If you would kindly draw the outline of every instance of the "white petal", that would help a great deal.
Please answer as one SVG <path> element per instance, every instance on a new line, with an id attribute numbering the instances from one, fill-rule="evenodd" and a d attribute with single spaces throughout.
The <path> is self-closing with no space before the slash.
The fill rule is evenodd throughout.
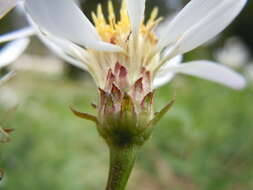
<path id="1" fill-rule="evenodd" d="M 82 12 L 74 2 L 69 0 L 26 0 L 25 5 L 26 9 L 32 20 L 36 22 L 41 29 L 46 31 L 61 38 L 65 38 L 73 42 L 88 48 L 104 51 L 121 51 L 121 48 L 105 42 L 101 41 L 98 34 L 96 30 L 86 16 Z"/>
<path id="2" fill-rule="evenodd" d="M 0 43 L 2 43 L 18 39 L 28 37 L 35 34 L 36 32 L 36 30 L 32 27 L 28 27 L 23 29 L 22 29 L 11 32 L 6 34 L 0 35 Z"/>
<path id="3" fill-rule="evenodd" d="M 69 52 L 71 48 L 75 48 L 70 46 L 72 46 L 72 44 L 70 42 L 59 39 L 57 39 L 52 36 L 50 37 L 46 35 L 38 34 L 38 36 L 44 44 L 58 56 L 62 59 L 71 64 L 77 67 L 82 69 L 83 70 L 87 70 L 87 68 L 84 63 L 83 63 L 80 61 L 69 55 L 72 52 Z M 83 51 L 85 51 L 84 49 Z"/>
<path id="4" fill-rule="evenodd" d="M 247 1 L 248 0 L 228 0 L 225 2 L 218 8 L 207 17 L 200 22 L 189 30 L 182 38 L 178 43 L 179 53 L 184 53 L 190 51 L 195 48 L 211 39 L 224 30 L 235 18 L 241 11 Z"/>
<path id="5" fill-rule="evenodd" d="M 14 61 L 25 51 L 29 44 L 30 40 L 27 38 L 23 38 L 25 39 L 21 39 L 13 41 L 9 43 L 0 50 L 0 67 L 3 67 L 8 65 Z"/>
<path id="6" fill-rule="evenodd" d="M 134 34 L 138 33 L 139 31 L 140 26 L 144 18 L 144 16 L 146 0 L 129 0 L 125 1 L 127 2 L 128 13 L 130 18 L 132 29 Z"/>
<path id="7" fill-rule="evenodd" d="M 160 25 L 158 25 L 154 28 L 154 32 L 158 39 L 163 39 L 163 42 L 165 42 L 165 40 L 168 40 L 167 35 L 168 37 L 167 33 L 167 29 L 169 25 L 175 17 L 176 13 L 172 14 L 171 14 L 167 16 L 158 24 Z M 162 42 L 161 40 L 160 43 Z"/>
<path id="8" fill-rule="evenodd" d="M 19 0 L 0 0 L 0 19 L 12 9 L 16 6 Z"/>
<path id="9" fill-rule="evenodd" d="M 180 55 L 176 57 L 167 62 L 166 64 L 161 67 L 161 69 L 160 69 L 155 77 L 153 84 L 154 88 L 157 88 L 164 85 L 165 84 L 171 81 L 173 78 L 175 74 L 171 72 L 168 71 L 168 69 L 172 66 L 176 66 L 180 64 L 181 64 L 183 57 L 184 56 Z"/>
<path id="10" fill-rule="evenodd" d="M 179 49 L 179 53 L 183 53 L 191 50 L 204 43 L 214 37 L 228 26 L 232 21 L 240 12 L 248 0 L 191 0 L 187 5 L 178 15 L 171 23 L 168 27 L 160 41 L 158 47 L 162 48 L 166 46 L 177 42 Z"/>
<path id="11" fill-rule="evenodd" d="M 43 34 L 40 30 L 37 24 L 33 22 L 29 16 L 28 15 L 28 20 L 35 30 L 38 37 L 44 44 L 58 56 L 62 59 L 71 64 L 75 66 L 84 70 L 88 70 L 87 69 L 84 63 L 78 60 L 75 55 L 77 54 L 79 55 L 85 53 L 85 50 L 76 45 L 69 41 L 64 39 L 58 38 L 55 36 L 48 33 L 43 32 Z"/>
<path id="12" fill-rule="evenodd" d="M 0 86 L 1 86 L 6 82 L 12 78 L 16 73 L 17 72 L 12 71 L 6 74 L 0 78 Z"/>
<path id="13" fill-rule="evenodd" d="M 188 63 L 175 66 L 167 67 L 167 71 L 170 73 L 181 73 L 190 75 L 198 77 L 215 82 L 222 84 L 237 90 L 241 89 L 245 87 L 246 83 L 245 79 L 239 74 L 232 70 L 224 66 L 223 65 L 208 61 L 193 61 L 195 62 L 190 62 Z"/>
<path id="14" fill-rule="evenodd" d="M 169 44 L 173 43 L 189 29 L 203 18 L 203 16 L 207 14 L 219 5 L 222 1 L 220 0 L 191 0 L 178 14 L 171 22 L 164 31 L 163 35 L 161 35 L 161 38 L 159 46 L 165 46 Z"/>

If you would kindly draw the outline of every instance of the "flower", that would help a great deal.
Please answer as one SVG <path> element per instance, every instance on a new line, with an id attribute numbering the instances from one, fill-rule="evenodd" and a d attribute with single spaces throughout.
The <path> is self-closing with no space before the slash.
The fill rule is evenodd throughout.
<path id="1" fill-rule="evenodd" d="M 121 21 L 117 21 L 115 17 L 113 8 L 110 2 L 110 22 L 107 24 L 101 8 L 98 8 L 98 15 L 93 15 L 95 27 L 91 23 L 74 3 L 66 0 L 57 0 L 53 1 L 45 0 L 28 0 L 24 1 L 20 0 L 6 0 L 0 10 L 0 17 L 20 2 L 25 7 L 31 21 L 41 39 L 56 52 L 70 61 L 83 68 L 86 68 L 93 76 L 100 87 L 101 85 L 101 71 L 97 71 L 101 66 L 97 65 L 98 59 L 90 61 L 90 55 L 96 51 L 102 53 L 105 59 L 103 60 L 108 60 L 109 55 L 126 55 L 131 58 L 132 64 L 128 64 L 131 68 L 131 74 L 135 73 L 133 79 L 139 78 L 135 71 L 140 71 L 142 65 L 141 61 L 146 61 L 147 67 L 154 72 L 152 76 L 154 87 L 162 85 L 168 82 L 174 74 L 179 73 L 192 75 L 224 84 L 230 87 L 237 89 L 244 87 L 245 83 L 243 78 L 223 66 L 208 61 L 199 61 L 180 65 L 175 61 L 181 61 L 180 57 L 176 57 L 197 47 L 214 37 L 224 29 L 237 16 L 244 6 L 247 0 L 225 0 L 221 1 L 195 0 L 191 0 L 183 9 L 165 28 L 162 34 L 158 37 L 154 31 L 161 19 L 156 19 L 157 15 L 157 10 L 155 9 L 147 23 L 143 23 L 145 6 L 145 0 L 133 1 L 135 0 L 127 0 L 124 5 L 121 11 Z M 0 37 L 0 42 L 33 34 L 31 27 L 9 35 Z M 115 42 L 112 41 L 115 37 L 122 39 Z M 134 60 L 138 56 L 140 60 Z M 149 40 L 143 41 L 145 37 Z M 113 28 L 115 23 L 117 28 Z M 133 44 L 134 38 L 136 42 Z"/>
<path id="2" fill-rule="evenodd" d="M 162 19 L 158 17 L 158 9 L 154 9 L 145 23 L 144 19 L 146 0 L 126 0 L 122 2 L 119 20 L 115 14 L 111 0 L 108 4 L 108 18 L 103 14 L 102 7 L 99 5 L 96 13 L 92 13 L 94 26 L 73 1 L 65 0 L 24 0 L 23 4 L 31 24 L 36 30 L 36 34 L 53 50 L 78 66 L 87 70 L 93 77 L 100 92 L 100 102 L 97 107 L 99 111 L 98 121 L 104 126 L 113 125 L 124 125 L 126 130 L 130 130 L 128 126 L 137 122 L 138 130 L 142 131 L 154 119 L 153 106 L 153 93 L 154 89 L 170 81 L 176 73 L 181 73 L 199 77 L 223 84 L 234 89 L 241 89 L 246 85 L 243 77 L 226 67 L 219 64 L 204 60 L 181 64 L 183 54 L 192 50 L 216 36 L 226 28 L 242 10 L 248 0 L 191 0 L 165 28 L 158 36 L 155 31 Z M 16 3 L 21 1 L 6 0 L 8 6 L 4 7 L 5 12 Z M 88 118 L 97 122 L 96 118 L 74 111 L 77 115 Z M 23 36 L 22 30 L 18 35 Z"/>

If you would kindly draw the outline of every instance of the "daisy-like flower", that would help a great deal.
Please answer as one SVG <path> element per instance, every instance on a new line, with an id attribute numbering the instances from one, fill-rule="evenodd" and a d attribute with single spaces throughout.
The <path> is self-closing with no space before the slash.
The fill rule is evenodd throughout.
<path id="1" fill-rule="evenodd" d="M 94 26 L 81 11 L 72 1 L 64 0 L 26 0 L 24 5 L 29 16 L 31 23 L 36 27 L 41 38 L 49 45 L 53 46 L 67 56 L 84 65 L 88 72 L 91 74 L 100 90 L 101 98 L 99 107 L 99 114 L 98 120 L 104 124 L 105 114 L 120 113 L 124 106 L 124 102 L 133 102 L 129 109 L 134 109 L 137 115 L 151 108 L 144 108 L 147 101 L 152 101 L 153 89 L 166 83 L 177 73 L 187 74 L 199 77 L 220 83 L 236 89 L 240 89 L 244 87 L 245 81 L 243 77 L 231 70 L 221 65 L 208 61 L 196 61 L 184 64 L 180 64 L 182 60 L 182 54 L 192 50 L 214 37 L 227 27 L 244 7 L 246 0 L 192 0 L 183 9 L 165 28 L 159 36 L 156 35 L 155 29 L 162 19 L 158 17 L 158 10 L 154 9 L 147 21 L 144 21 L 145 4 L 145 0 L 130 0 L 122 1 L 122 7 L 120 11 L 120 16 L 117 20 L 112 3 L 109 0 L 108 7 L 108 18 L 105 18 L 101 6 L 99 5 L 96 13 L 92 13 Z M 152 120 L 152 113 L 147 119 Z M 137 117 L 137 123 L 146 121 L 139 121 Z"/>
<path id="2" fill-rule="evenodd" d="M 228 68 L 213 62 L 204 60 L 181 64 L 183 54 L 192 50 L 216 36 L 226 28 L 242 10 L 248 0 L 191 0 L 165 28 L 158 36 L 155 31 L 162 19 L 158 17 L 158 9 L 154 9 L 148 19 L 144 18 L 146 0 L 123 0 L 118 19 L 112 4 L 109 0 L 108 7 L 108 17 L 106 18 L 100 5 L 95 13 L 92 13 L 93 23 L 87 18 L 73 1 L 67 0 L 24 0 L 22 2 L 31 24 L 36 30 L 36 34 L 53 50 L 78 66 L 87 70 L 92 76 L 99 90 L 100 96 L 99 104 L 94 106 L 98 111 L 97 117 L 73 110 L 76 115 L 94 121 L 97 125 L 99 133 L 106 141 L 110 148 L 111 154 L 111 162 L 110 175 L 107 190 L 113 190 L 124 189 L 134 161 L 136 148 L 148 139 L 154 126 L 172 105 L 173 101 L 160 112 L 155 114 L 153 110 L 153 101 L 154 89 L 169 82 L 176 73 L 186 74 L 214 81 L 235 89 L 241 89 L 246 85 L 243 77 Z M 4 0 L 10 3 L 0 13 L 2 14 L 15 5 L 19 0 Z"/>
<path id="3" fill-rule="evenodd" d="M 164 29 L 160 35 L 156 35 L 155 30 L 161 19 L 157 18 L 158 12 L 155 8 L 148 22 L 143 22 L 144 18 L 145 0 L 132 1 L 128 0 L 122 8 L 120 21 L 115 18 L 113 7 L 110 5 L 109 10 L 110 14 L 108 19 L 105 18 L 101 8 L 98 8 L 97 15 L 93 15 L 95 27 L 91 23 L 73 2 L 69 2 L 57 0 L 52 2 L 48 0 L 40 0 L 36 1 L 30 0 L 0 0 L 0 18 L 15 6 L 19 4 L 23 5 L 26 9 L 33 27 L 26 28 L 0 37 L 0 43 L 30 35 L 36 34 L 52 49 L 59 55 L 68 61 L 82 68 L 86 69 L 91 73 L 95 71 L 99 77 L 93 76 L 95 80 L 103 75 L 98 74 L 97 68 L 91 68 L 87 69 L 87 67 L 96 67 L 97 64 L 87 60 L 86 56 L 90 49 L 100 52 L 104 52 L 108 56 L 108 52 L 123 52 L 133 59 L 139 56 L 139 60 L 132 60 L 132 64 L 128 64 L 132 71 L 139 71 L 145 61 L 145 67 L 149 69 L 153 76 L 152 86 L 155 88 L 169 82 L 176 73 L 188 74 L 217 82 L 226 85 L 235 89 L 241 89 L 245 84 L 244 79 L 227 68 L 209 61 L 196 61 L 185 64 L 179 64 L 183 60 L 179 56 L 199 46 L 214 37 L 224 29 L 238 14 L 246 3 L 246 0 L 241 0 L 237 1 L 233 0 L 212 1 L 204 0 L 191 0 L 185 7 Z M 138 78 L 138 74 L 134 74 L 133 80 Z M 116 42 L 112 42 L 113 38 L 118 38 Z M 101 87 L 101 82 L 97 81 L 97 85 Z M 39 30 L 34 32 L 34 27 Z M 131 41 L 137 41 L 134 45 Z M 124 42 L 123 38 L 128 39 Z"/>

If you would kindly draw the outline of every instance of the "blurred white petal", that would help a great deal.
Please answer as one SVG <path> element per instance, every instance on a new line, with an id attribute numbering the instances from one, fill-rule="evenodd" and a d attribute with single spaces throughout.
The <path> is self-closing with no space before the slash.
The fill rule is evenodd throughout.
<path id="1" fill-rule="evenodd" d="M 167 46 L 168 44 L 175 43 L 180 36 L 182 36 L 186 31 L 197 23 L 202 19 L 204 15 L 206 15 L 217 7 L 223 1 L 219 0 L 191 0 L 178 14 L 171 22 L 164 31 L 162 36 L 160 42 L 159 46 Z"/>
<path id="2" fill-rule="evenodd" d="M 224 30 L 234 19 L 241 11 L 247 1 L 248 0 L 227 0 L 227 2 L 225 2 L 208 16 L 196 25 L 193 27 L 187 32 L 185 34 L 182 38 L 178 43 L 178 48 L 179 53 L 184 53 L 190 51 L 195 48 L 202 44 L 211 39 Z"/>
<path id="3" fill-rule="evenodd" d="M 29 44 L 30 40 L 27 38 L 22 38 L 24 39 L 20 39 L 10 42 L 6 45 L 0 50 L 0 67 L 3 67 L 8 65 L 13 62 L 25 51 Z"/>
<path id="4" fill-rule="evenodd" d="M 220 64 L 215 63 L 210 61 L 206 61 L 202 60 L 204 61 L 195 61 L 179 65 L 167 67 L 167 71 L 169 74 L 172 73 L 177 74 L 175 73 L 180 73 L 189 75 L 201 78 L 215 82 L 222 84 L 234 89 L 238 90 L 244 88 L 246 84 L 244 77 L 232 70 Z"/>
<path id="5" fill-rule="evenodd" d="M 32 20 L 36 22 L 39 26 L 39 28 L 48 32 L 61 38 L 65 38 L 73 42 L 88 48 L 104 51 L 121 51 L 121 48 L 105 42 L 101 41 L 97 32 L 94 27 L 88 19 L 73 1 L 65 0 L 26 0 L 25 5 L 26 9 Z"/>
<path id="6" fill-rule="evenodd" d="M 87 70 L 87 68 L 84 63 L 74 58 L 74 55 L 72 58 L 70 55 L 71 52 L 68 53 L 67 50 L 69 50 L 69 52 L 72 45 L 71 43 L 60 39 L 57 39 L 52 36 L 51 38 L 47 36 L 40 34 L 38 34 L 38 36 L 44 44 L 58 56 L 62 59 L 71 64 L 77 67 L 82 69 L 83 70 Z"/>
<path id="7" fill-rule="evenodd" d="M 140 26 L 144 18 L 145 6 L 146 0 L 127 0 L 128 13 L 130 18 L 131 26 L 134 34 L 137 34 L 139 31 Z"/>
<path id="8" fill-rule="evenodd" d="M 12 9 L 16 6 L 19 1 L 20 0 L 0 0 L 0 19 Z"/>
<path id="9" fill-rule="evenodd" d="M 250 51 L 249 49 L 240 38 L 236 37 L 230 37 L 225 43 L 224 47 L 220 48 L 219 48 L 214 52 L 214 56 L 217 61 L 228 66 L 233 68 L 237 68 L 237 69 L 242 67 L 250 61 Z"/>
<path id="10" fill-rule="evenodd" d="M 163 42 L 166 42 L 164 41 L 169 39 L 167 39 L 168 34 L 167 36 L 167 31 L 166 31 L 169 25 L 175 17 L 176 13 L 172 13 L 174 14 L 171 14 L 165 17 L 154 29 L 155 34 L 158 38 L 158 39 L 162 38 L 162 39 L 165 37 L 162 35 L 166 34 L 165 40 L 163 40 Z M 161 44 L 161 41 L 160 42 Z"/>
<path id="11" fill-rule="evenodd" d="M 0 86 L 1 86 L 6 82 L 12 78 L 16 73 L 17 72 L 12 71 L 6 74 L 2 77 L 0 79 Z"/>
<path id="12" fill-rule="evenodd" d="M 193 49 L 204 43 L 214 37 L 226 28 L 232 21 L 240 12 L 248 0 L 199 0 L 192 0 L 187 5 L 170 24 L 164 33 L 159 43 L 158 47 L 161 48 L 174 43 L 177 43 L 179 53 L 184 53 Z"/>
<path id="13" fill-rule="evenodd" d="M 27 27 L 25 28 L 11 32 L 10 32 L 6 34 L 0 35 L 0 43 L 2 43 L 18 39 L 28 37 L 32 35 L 36 34 L 36 30 L 32 27 Z"/>
<path id="14" fill-rule="evenodd" d="M 244 69 L 244 73 L 247 79 L 250 81 L 251 85 L 253 84 L 252 81 L 253 83 L 253 63 L 249 63 L 251 64 L 247 64 L 244 68 L 243 71 Z"/>
<path id="15" fill-rule="evenodd" d="M 183 57 L 184 56 L 180 55 L 176 57 L 167 62 L 166 64 L 162 66 L 160 70 L 158 72 L 154 80 L 153 84 L 154 88 L 157 88 L 164 85 L 165 84 L 171 81 L 173 78 L 175 74 L 171 72 L 168 71 L 171 66 L 176 66 L 180 64 L 181 64 Z"/>
<path id="16" fill-rule="evenodd" d="M 48 33 L 43 32 L 43 33 L 39 30 L 39 26 L 31 20 L 31 19 L 28 15 L 28 20 L 33 27 L 36 31 L 37 37 L 51 50 L 58 56 L 62 59 L 71 64 L 75 66 L 84 70 L 88 70 L 87 69 L 85 65 L 82 61 L 77 60 L 77 58 L 79 55 L 85 52 L 86 51 L 73 43 L 69 41 L 64 39 L 58 38 L 55 36 Z M 74 55 L 79 54 L 78 56 L 76 56 Z"/>

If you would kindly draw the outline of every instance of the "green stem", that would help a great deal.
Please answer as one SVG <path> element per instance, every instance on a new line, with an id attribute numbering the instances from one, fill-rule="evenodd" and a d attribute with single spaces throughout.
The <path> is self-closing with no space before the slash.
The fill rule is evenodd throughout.
<path id="1" fill-rule="evenodd" d="M 128 180 L 136 159 L 136 155 L 138 148 L 137 146 L 128 146 L 126 147 L 110 147 L 110 165 L 109 176 L 107 185 L 106 190 L 124 190 L 128 181 Z"/>

